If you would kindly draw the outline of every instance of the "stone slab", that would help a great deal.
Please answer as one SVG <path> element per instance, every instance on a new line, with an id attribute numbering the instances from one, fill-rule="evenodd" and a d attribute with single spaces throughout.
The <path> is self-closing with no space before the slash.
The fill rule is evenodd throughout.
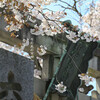
<path id="1" fill-rule="evenodd" d="M 33 71 L 34 67 L 33 69 L 34 65 L 32 60 L 31 62 L 31 60 L 19 55 L 13 53 L 0 48 L 0 100 L 33 100 L 33 94 L 34 90 L 33 85 L 33 75 L 34 69 Z"/>

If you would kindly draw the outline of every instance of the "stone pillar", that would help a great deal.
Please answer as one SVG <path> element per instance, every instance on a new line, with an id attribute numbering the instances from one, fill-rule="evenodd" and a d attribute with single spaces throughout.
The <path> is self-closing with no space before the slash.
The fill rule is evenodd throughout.
<path id="1" fill-rule="evenodd" d="M 42 99 L 44 97 L 46 90 L 46 82 L 40 79 L 34 78 L 34 93 L 35 93 Z"/>
<path id="2" fill-rule="evenodd" d="M 53 68 L 53 74 L 54 74 L 58 66 L 60 59 L 59 57 L 54 57 L 54 61 Z"/>
<path id="3" fill-rule="evenodd" d="M 43 64 L 42 75 L 42 79 L 46 81 L 47 81 L 52 78 L 52 74 L 53 70 L 52 72 L 53 66 L 53 60 L 54 62 L 53 57 L 52 55 L 45 55 L 43 58 Z"/>
<path id="4" fill-rule="evenodd" d="M 97 61 L 97 69 L 96 70 L 100 71 L 100 48 L 97 48 L 94 53 L 94 55 L 98 58 Z M 100 78 L 97 78 L 96 81 L 96 85 L 97 91 L 100 95 Z"/>

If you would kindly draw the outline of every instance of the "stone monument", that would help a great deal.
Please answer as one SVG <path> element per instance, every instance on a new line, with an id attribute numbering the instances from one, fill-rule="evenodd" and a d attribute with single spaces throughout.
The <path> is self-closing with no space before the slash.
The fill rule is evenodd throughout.
<path id="1" fill-rule="evenodd" d="M 34 87 L 33 82 L 33 73 L 34 71 L 33 69 L 34 65 L 32 60 L 31 62 L 31 60 L 19 55 L 13 53 L 0 48 L 0 100 L 33 100 L 33 92 L 34 90 L 33 85 Z"/>

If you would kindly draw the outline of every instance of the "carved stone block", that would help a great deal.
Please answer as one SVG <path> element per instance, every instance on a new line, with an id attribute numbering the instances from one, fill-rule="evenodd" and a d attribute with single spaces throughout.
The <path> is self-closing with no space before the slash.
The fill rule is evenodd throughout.
<path id="1" fill-rule="evenodd" d="M 0 100 L 33 100 L 33 90 L 34 92 L 33 85 L 33 68 L 34 66 L 33 61 L 30 60 L 26 58 L 16 54 L 10 52 L 3 49 L 0 49 Z"/>

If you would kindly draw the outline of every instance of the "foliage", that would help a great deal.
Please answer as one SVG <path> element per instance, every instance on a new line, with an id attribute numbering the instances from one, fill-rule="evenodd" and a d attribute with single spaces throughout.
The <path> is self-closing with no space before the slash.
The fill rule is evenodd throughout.
<path id="1" fill-rule="evenodd" d="M 1 12 L 0 13 L 2 15 L 4 15 L 4 18 L 8 25 L 7 25 L 5 29 L 10 32 L 11 32 L 11 37 L 18 37 L 18 34 L 16 32 L 23 28 L 25 26 L 30 28 L 30 33 L 34 35 L 44 35 L 53 36 L 59 33 L 68 32 L 67 38 L 73 41 L 74 42 L 76 42 L 81 39 L 86 40 L 88 42 L 92 41 L 96 41 L 99 40 L 99 36 L 97 32 L 98 28 L 97 27 L 95 28 L 94 26 L 98 26 L 99 22 L 99 3 L 96 4 L 95 7 L 91 7 L 91 4 L 90 7 L 90 13 L 89 13 L 87 17 L 89 18 L 89 23 L 87 21 L 86 16 L 82 16 L 82 13 L 79 11 L 78 6 L 84 1 L 82 0 L 73 0 L 72 6 L 71 4 L 69 4 L 66 0 L 66 2 L 62 0 L 28 0 L 1 0 L 0 3 Z M 90 30 L 95 29 L 96 29 L 96 31 L 88 31 L 88 30 L 84 31 L 84 29 L 86 29 L 86 27 L 84 28 L 77 33 L 72 31 L 73 30 L 67 30 L 67 26 L 66 28 L 65 25 L 62 25 L 61 19 L 65 17 L 68 14 L 64 11 L 67 9 L 71 10 L 77 13 L 83 20 L 89 24 L 90 23 L 91 21 L 90 17 L 88 17 L 91 13 L 95 12 L 96 13 L 92 16 L 95 16 L 98 15 L 98 19 L 97 17 L 95 18 L 93 17 L 92 19 L 94 18 L 94 22 L 93 19 L 92 22 L 93 24 L 95 21 L 95 24 L 92 28 L 91 26 Z M 57 3 L 57 1 L 59 1 L 66 4 L 66 7 L 62 5 L 60 5 L 60 6 L 65 9 L 62 11 L 57 11 L 55 12 L 48 9 L 45 9 L 45 5 L 50 5 L 52 3 Z M 39 26 L 37 20 L 37 19 L 42 21 L 41 22 Z M 83 35 L 82 30 L 85 32 Z M 91 34 L 92 32 L 97 34 Z M 92 6 L 94 3 L 95 2 L 92 2 Z M 24 46 L 26 46 L 25 44 Z M 81 5 L 82 7 L 82 4 Z M 31 23 L 33 24 L 30 24 Z"/>
<path id="2" fill-rule="evenodd" d="M 79 5 L 80 7 L 85 3 L 81 3 L 87 0 L 71 0 L 74 2 L 71 4 L 66 1 L 60 0 L 0 0 L 0 13 L 1 17 L 4 17 L 5 22 L 6 20 L 7 25 L 5 28 L 6 31 L 10 32 L 10 36 L 13 38 L 19 38 L 20 35 L 18 33 L 22 28 L 26 28 L 30 31 L 26 34 L 36 35 L 36 36 L 40 35 L 44 36 L 45 35 L 50 36 L 54 36 L 58 34 L 61 34 L 66 33 L 66 38 L 67 38 L 73 42 L 71 42 L 69 43 L 67 49 L 68 53 L 72 56 L 76 63 L 77 63 L 78 69 L 75 69 L 76 65 L 73 64 L 73 61 L 66 52 L 65 58 L 61 63 L 60 69 L 57 75 L 58 79 L 61 82 L 63 80 L 64 83 L 67 88 L 68 86 L 68 89 L 71 89 L 71 93 L 73 93 L 69 95 L 74 95 L 72 97 L 72 98 L 76 96 L 77 89 L 80 83 L 79 79 L 77 75 L 78 74 L 82 72 L 86 73 L 88 64 L 87 65 L 88 60 L 92 57 L 92 53 L 93 51 L 97 46 L 96 41 L 100 40 L 100 34 L 99 36 L 100 27 L 99 29 L 100 20 L 99 22 L 100 16 L 100 3 L 98 2 L 93 2 L 93 0 L 92 1 L 90 4 L 90 10 L 88 14 L 87 15 L 83 15 L 79 10 Z M 61 19 L 66 17 L 67 16 L 66 9 L 74 11 L 80 18 L 80 19 L 83 23 L 84 20 L 85 24 L 82 27 L 82 29 L 79 29 L 78 26 L 73 26 L 70 20 L 69 20 L 62 22 Z M 27 46 L 30 44 L 31 44 L 31 55 L 34 56 L 33 51 L 34 48 L 36 47 L 33 47 L 34 43 L 33 38 L 29 39 L 28 36 L 26 39 L 23 31 L 22 37 L 23 41 L 23 43 L 19 43 L 18 45 L 22 51 L 26 48 L 24 47 Z M 65 10 L 61 11 L 52 11 L 47 8 L 45 8 L 46 5 L 50 5 L 52 3 L 57 3 L 57 1 L 59 1 L 65 4 L 66 4 L 66 6 L 62 5 L 59 5 Z M 44 46 L 37 48 L 37 52 L 41 55 L 44 55 L 46 51 Z M 73 75 L 71 75 L 74 68 L 74 71 Z M 55 83 L 57 83 L 57 80 L 55 80 Z M 78 70 L 79 68 L 81 71 L 81 72 Z M 71 79 L 69 79 L 70 77 L 68 76 L 71 76 Z M 60 84 L 60 86 L 64 86 L 61 84 Z M 86 43 L 86 42 L 90 42 L 91 43 Z M 28 42 L 31 41 L 31 43 Z M 67 70 L 70 69 L 70 71 Z M 70 99 L 71 96 L 69 96 Z M 78 61 L 81 60 L 80 62 Z M 63 70 L 63 74 L 62 72 Z"/>

